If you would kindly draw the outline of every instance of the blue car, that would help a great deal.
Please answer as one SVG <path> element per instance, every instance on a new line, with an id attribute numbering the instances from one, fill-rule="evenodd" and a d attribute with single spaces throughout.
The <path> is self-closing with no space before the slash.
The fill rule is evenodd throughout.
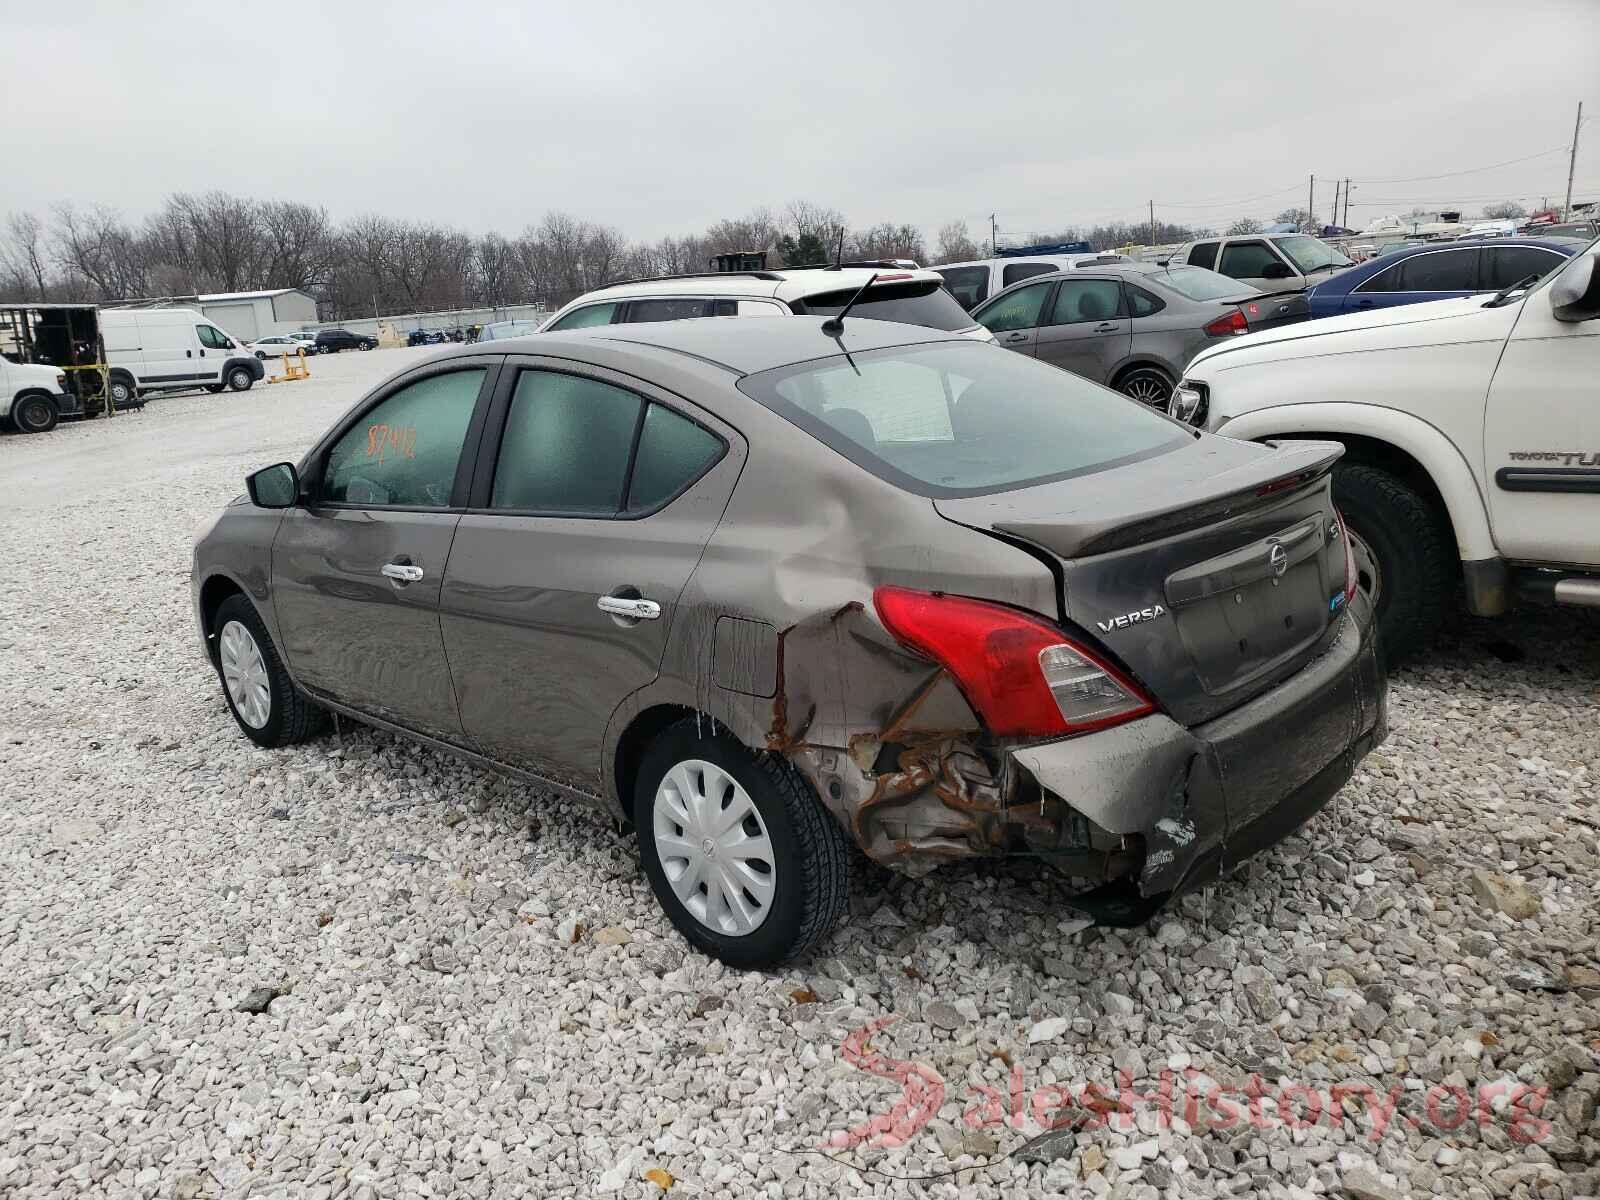
<path id="1" fill-rule="evenodd" d="M 1541 276 L 1587 245 L 1578 239 L 1509 237 L 1484 240 L 1437 242 L 1408 247 L 1380 255 L 1317 284 L 1308 292 L 1308 310 L 1312 318 L 1498 291 L 1532 275 Z"/>

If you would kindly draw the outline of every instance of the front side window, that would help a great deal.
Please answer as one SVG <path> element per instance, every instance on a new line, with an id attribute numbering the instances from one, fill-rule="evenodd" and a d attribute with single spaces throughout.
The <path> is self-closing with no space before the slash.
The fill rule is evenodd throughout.
<path id="1" fill-rule="evenodd" d="M 1201 242 L 1194 245 L 1190 250 L 1186 261 L 1189 266 L 1208 269 L 1212 268 L 1216 258 L 1217 242 Z"/>
<path id="2" fill-rule="evenodd" d="M 550 326 L 550 331 L 564 331 L 608 324 L 612 322 L 618 306 L 618 302 L 606 302 L 582 307 L 569 312 Z"/>
<path id="3" fill-rule="evenodd" d="M 1161 415 L 1037 359 L 970 342 L 940 342 L 809 361 L 749 376 L 737 384 L 742 391 L 865 469 L 915 494 L 938 497 L 991 493 L 1109 468 L 1183 446 L 1190 438 Z"/>
<path id="4" fill-rule="evenodd" d="M 1263 241 L 1229 242 L 1222 252 L 1220 265 L 1217 269 L 1223 274 L 1236 279 L 1265 277 L 1269 266 L 1282 266 L 1281 261 Z"/>
<path id="5" fill-rule="evenodd" d="M 969 311 L 987 298 L 990 269 L 986 265 L 951 268 L 941 268 L 937 271 L 944 279 L 946 287 L 961 305 Z"/>
<path id="6" fill-rule="evenodd" d="M 1401 290 L 1412 292 L 1449 291 L 1471 291 L 1475 284 L 1477 250 L 1476 246 L 1458 249 L 1421 253 L 1408 258 L 1401 265 Z"/>
<path id="7" fill-rule="evenodd" d="M 319 497 L 326 502 L 371 507 L 448 507 L 465 436 L 486 372 L 482 367 L 429 376 L 401 388 L 372 408 L 334 444 L 328 455 Z"/>
<path id="8" fill-rule="evenodd" d="M 212 349 L 233 349 L 233 343 L 221 331 L 210 325 L 201 324 L 196 326 L 197 333 L 202 346 Z"/>
<path id="9" fill-rule="evenodd" d="M 1057 273 L 1060 269 L 1057 265 L 1043 263 L 1020 263 L 1005 265 L 1002 270 L 1002 286 L 1006 286 L 1041 275 Z"/>
<path id="10" fill-rule="evenodd" d="M 1032 328 L 1038 325 L 1043 305 L 1051 287 L 1047 282 L 1020 288 L 1013 292 L 998 297 L 985 309 L 974 315 L 977 321 L 993 333 Z"/>
<path id="11" fill-rule="evenodd" d="M 1500 290 L 1521 282 L 1531 276 L 1542 276 L 1568 260 L 1552 251 L 1535 247 L 1521 246 L 1484 247 L 1480 282 L 1478 286 L 1481 290 Z"/>
<path id="12" fill-rule="evenodd" d="M 1402 269 L 1404 262 L 1389 267 L 1375 275 L 1355 288 L 1356 292 L 1392 293 L 1404 290 L 1402 280 Z"/>
<path id="13" fill-rule="evenodd" d="M 1121 288 L 1115 280 L 1070 279 L 1060 284 L 1048 324 L 1059 325 L 1111 320 L 1123 316 Z"/>

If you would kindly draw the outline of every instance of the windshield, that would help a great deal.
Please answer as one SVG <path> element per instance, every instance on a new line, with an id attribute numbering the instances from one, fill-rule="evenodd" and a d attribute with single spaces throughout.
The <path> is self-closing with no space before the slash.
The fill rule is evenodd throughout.
<path id="1" fill-rule="evenodd" d="M 1292 235 L 1273 239 L 1274 243 L 1290 258 L 1303 274 L 1329 267 L 1342 267 L 1352 265 L 1352 260 L 1316 238 L 1304 235 Z"/>
<path id="2" fill-rule="evenodd" d="M 738 382 L 742 391 L 869 471 L 909 491 L 929 497 L 953 497 L 997 492 L 1109 468 L 1175 448 L 1191 436 L 1151 409 L 1048 364 L 986 344 L 956 341 L 900 347 L 810 361 L 752 375 Z"/>
<path id="3" fill-rule="evenodd" d="M 955 331 L 973 328 L 974 320 L 945 288 L 942 278 L 873 286 L 850 310 L 847 319 L 858 318 L 900 322 L 946 331 Z M 856 287 L 813 295 L 791 304 L 795 312 L 825 316 L 837 314 L 860 289 Z"/>
<path id="4" fill-rule="evenodd" d="M 1202 301 L 1238 297 L 1259 291 L 1249 285 L 1207 269 L 1187 266 L 1176 266 L 1164 272 L 1148 276 L 1149 281 L 1166 286 L 1191 300 Z"/>

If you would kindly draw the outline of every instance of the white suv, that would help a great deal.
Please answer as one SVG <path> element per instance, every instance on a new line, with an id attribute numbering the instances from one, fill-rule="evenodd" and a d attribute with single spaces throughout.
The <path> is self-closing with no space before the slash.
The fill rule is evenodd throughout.
<path id="1" fill-rule="evenodd" d="M 965 334 L 990 343 L 995 337 L 971 318 L 943 287 L 943 279 L 933 271 L 885 266 L 843 266 L 714 272 L 625 281 L 584 294 L 563 307 L 541 327 L 541 332 L 563 331 L 603 325 L 710 317 L 834 315 L 875 275 L 876 281 L 851 310 L 851 317 L 894 321 Z"/>
<path id="2" fill-rule="evenodd" d="M 1517 599 L 1600 607 L 1600 242 L 1532 281 L 1499 292 L 1327 318 L 1236 338 L 1195 356 L 1169 403 L 1172 417 L 1238 439 L 1324 438 L 1342 441 L 1347 450 L 1335 472 L 1334 494 L 1352 538 L 1363 587 L 1372 593 L 1385 645 L 1392 656 L 1420 647 L 1444 617 L 1446 604 L 1463 583 L 1468 610 L 1483 617 L 1504 614 Z"/>

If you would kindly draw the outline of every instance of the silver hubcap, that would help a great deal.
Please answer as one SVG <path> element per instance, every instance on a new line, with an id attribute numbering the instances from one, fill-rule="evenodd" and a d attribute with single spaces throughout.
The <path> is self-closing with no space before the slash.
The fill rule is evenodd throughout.
<path id="1" fill-rule="evenodd" d="M 703 760 L 686 760 L 673 767 L 660 783 L 653 803 L 653 833 L 655 848 L 669 886 L 686 909 L 703 925 L 724 935 L 741 936 L 755 931 L 768 916 L 775 894 L 775 865 L 772 844 L 756 806 L 742 786 L 721 767 Z"/>
<path id="2" fill-rule="evenodd" d="M 1149 373 L 1139 373 L 1126 380 L 1122 389 L 1125 394 L 1143 403 L 1165 407 L 1170 397 L 1171 388 L 1161 379 Z"/>
<path id="3" fill-rule="evenodd" d="M 264 727 L 271 715 L 271 691 L 265 663 L 258 645 L 248 629 L 237 621 L 229 621 L 224 626 L 219 637 L 221 666 L 225 688 L 241 721 L 256 730 Z"/>
<path id="4" fill-rule="evenodd" d="M 1373 605 L 1377 603 L 1381 589 L 1381 572 L 1378 561 L 1368 545 L 1352 530 L 1347 527 L 1346 531 L 1349 538 L 1357 573 L 1357 585 Z"/>
<path id="5" fill-rule="evenodd" d="M 250 377 L 248 373 L 241 370 L 235 372 L 232 377 L 232 381 L 233 387 L 237 390 L 243 390 L 250 381 Z"/>

